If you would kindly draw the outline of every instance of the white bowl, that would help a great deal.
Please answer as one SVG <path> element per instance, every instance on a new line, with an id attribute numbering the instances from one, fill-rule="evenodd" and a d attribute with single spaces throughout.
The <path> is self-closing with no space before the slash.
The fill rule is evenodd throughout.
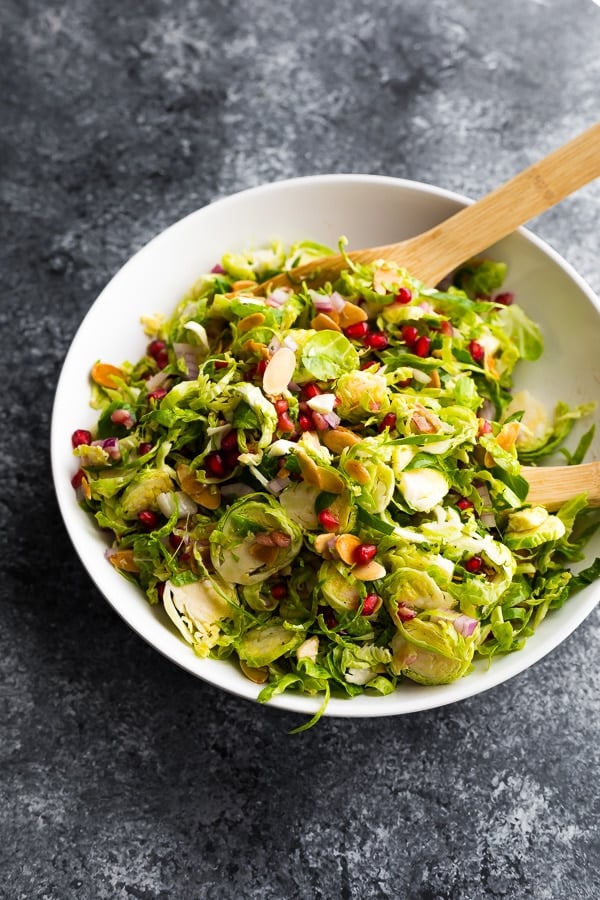
<path id="1" fill-rule="evenodd" d="M 116 364 L 142 356 L 147 342 L 139 322 L 142 314 L 171 310 L 198 275 L 210 269 L 225 251 L 261 245 L 275 237 L 287 242 L 309 238 L 335 247 L 340 236 L 347 235 L 350 249 L 388 243 L 414 235 L 441 221 L 471 201 L 459 195 L 420 183 L 385 177 L 357 175 L 325 175 L 282 181 L 241 192 L 190 214 L 153 239 L 116 274 L 92 306 L 81 325 L 66 357 L 55 396 L 51 440 L 52 464 L 57 497 L 68 533 L 89 575 L 122 618 L 152 646 L 190 673 L 232 693 L 255 700 L 260 688 L 245 678 L 232 662 L 199 659 L 174 630 L 162 609 L 150 606 L 143 595 L 108 564 L 104 556 L 105 538 L 78 505 L 70 481 L 75 469 L 69 437 L 75 429 L 89 427 L 96 418 L 89 406 L 89 370 L 97 359 Z M 508 262 L 507 289 L 516 291 L 519 304 L 542 326 L 546 349 L 542 361 L 518 367 L 517 385 L 527 386 L 551 407 L 559 399 L 575 403 L 596 399 L 600 382 L 599 327 L 600 302 L 573 269 L 542 241 L 523 229 L 489 249 L 489 255 Z M 445 705 L 482 692 L 522 672 L 562 642 L 587 617 L 600 598 L 600 582 L 573 596 L 563 608 L 550 614 L 521 651 L 476 665 L 473 673 L 450 685 L 425 687 L 404 680 L 395 693 L 382 697 L 361 695 L 352 699 L 331 699 L 327 715 L 358 717 L 397 715 Z M 299 712 L 314 713 L 322 700 L 286 692 L 270 701 L 271 705 Z M 588 561 L 600 552 L 600 539 L 588 548 Z M 591 452 L 596 459 L 600 454 L 600 433 Z"/>

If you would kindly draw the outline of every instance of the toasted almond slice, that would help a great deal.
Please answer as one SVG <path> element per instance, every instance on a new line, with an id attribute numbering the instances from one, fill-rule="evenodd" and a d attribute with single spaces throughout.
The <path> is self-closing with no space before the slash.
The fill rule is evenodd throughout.
<path id="1" fill-rule="evenodd" d="M 253 353 L 267 360 L 271 358 L 271 354 L 267 346 L 264 344 L 251 339 L 244 343 L 244 348 Z"/>
<path id="2" fill-rule="evenodd" d="M 139 568 L 135 562 L 133 550 L 121 550 L 111 554 L 109 557 L 109 561 L 117 570 L 133 573 L 139 572 Z"/>
<path id="3" fill-rule="evenodd" d="M 386 267 L 382 267 L 375 270 L 373 277 L 373 284 L 375 292 L 379 294 L 384 294 L 399 286 L 401 282 L 402 278 L 401 274 L 395 269 L 391 269 Z"/>
<path id="4" fill-rule="evenodd" d="M 237 327 L 239 334 L 260 326 L 265 320 L 265 314 L 258 312 L 249 315 L 239 320 L 237 324 Z"/>
<path id="5" fill-rule="evenodd" d="M 242 660 L 240 660 L 240 667 L 244 675 L 251 681 L 257 684 L 264 684 L 268 679 L 268 666 L 254 667 L 249 666 Z"/>
<path id="6" fill-rule="evenodd" d="M 91 500 L 92 493 L 90 484 L 88 479 L 85 476 L 81 478 L 80 486 L 83 494 L 86 500 Z"/>
<path id="7" fill-rule="evenodd" d="M 317 485 L 324 491 L 335 494 L 342 494 L 346 485 L 343 479 L 335 470 L 322 467 L 318 467 L 317 477 L 318 479 Z"/>
<path id="8" fill-rule="evenodd" d="M 220 490 L 216 484 L 207 484 L 199 481 L 194 471 L 187 465 L 179 462 L 176 467 L 177 478 L 182 489 L 187 494 L 197 503 L 205 508 L 213 510 L 219 507 L 221 500 Z"/>
<path id="9" fill-rule="evenodd" d="M 386 571 L 385 567 L 375 560 L 371 560 L 369 563 L 359 566 L 355 566 L 352 570 L 352 574 L 358 579 L 362 581 L 371 581 L 382 578 L 386 575 Z"/>
<path id="10" fill-rule="evenodd" d="M 441 383 L 438 370 L 434 368 L 430 373 L 430 380 L 428 384 L 428 387 L 437 389 L 441 387 Z"/>
<path id="11" fill-rule="evenodd" d="M 311 327 L 316 330 L 333 330 L 339 332 L 342 330 L 338 324 L 327 314 L 321 312 L 311 320 Z"/>
<path id="12" fill-rule="evenodd" d="M 510 451 L 516 442 L 520 427 L 520 423 L 515 421 L 504 424 L 497 436 L 497 441 L 500 447 L 506 451 Z M 488 467 L 492 467 L 495 463 L 492 452 L 486 451 L 484 459 L 484 464 Z"/>
<path id="13" fill-rule="evenodd" d="M 269 546 L 255 542 L 250 545 L 249 550 L 252 556 L 259 561 L 269 567 L 274 564 L 279 551 L 277 546 Z"/>
<path id="14" fill-rule="evenodd" d="M 342 561 L 349 565 L 353 565 L 353 555 L 355 550 L 361 543 L 360 539 L 355 535 L 346 533 L 338 536 L 335 542 L 335 550 Z"/>
<path id="15" fill-rule="evenodd" d="M 315 462 L 300 448 L 299 448 L 296 454 L 296 458 L 300 467 L 301 472 L 303 479 L 308 483 L 320 487 L 319 474 L 319 468 Z"/>
<path id="16" fill-rule="evenodd" d="M 284 392 L 292 378 L 296 365 L 296 358 L 294 352 L 286 346 L 282 346 L 276 351 L 267 364 L 263 377 L 263 389 L 266 394 L 270 396 L 278 396 Z"/>
<path id="17" fill-rule="evenodd" d="M 355 433 L 342 427 L 323 432 L 321 436 L 323 442 L 328 449 L 334 453 L 341 453 L 343 449 L 353 446 L 361 440 Z"/>
<path id="18" fill-rule="evenodd" d="M 366 467 L 356 459 L 347 459 L 344 464 L 344 468 L 348 475 L 360 485 L 366 485 L 370 480 L 370 476 Z"/>
<path id="19" fill-rule="evenodd" d="M 346 302 L 339 314 L 339 324 L 344 329 L 351 325 L 359 323 L 368 319 L 367 314 L 363 308 L 354 303 Z"/>
<path id="20" fill-rule="evenodd" d="M 335 536 L 330 533 L 323 533 L 316 536 L 314 540 L 314 550 L 325 559 L 333 559 L 332 548 L 336 544 Z"/>
<path id="21" fill-rule="evenodd" d="M 256 282 L 252 280 L 238 280 L 232 284 L 233 291 L 236 292 L 244 290 L 249 288 L 252 289 L 256 288 Z"/>
<path id="22" fill-rule="evenodd" d="M 105 363 L 98 362 L 91 368 L 91 379 L 97 384 L 104 387 L 113 388 L 118 387 L 117 382 L 113 379 L 116 377 L 122 379 L 124 375 L 123 371 L 118 367 Z"/>

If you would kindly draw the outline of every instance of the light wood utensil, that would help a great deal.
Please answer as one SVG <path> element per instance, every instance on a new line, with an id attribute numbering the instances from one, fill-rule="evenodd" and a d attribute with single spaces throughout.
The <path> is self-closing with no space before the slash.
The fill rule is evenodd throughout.
<path id="1" fill-rule="evenodd" d="M 434 286 L 462 263 L 479 253 L 583 186 L 600 176 L 600 122 L 523 171 L 481 199 L 425 232 L 402 242 L 349 252 L 348 257 L 358 263 L 366 264 L 382 258 L 395 261 L 428 286 Z M 333 280 L 346 265 L 344 258 L 338 255 L 315 260 L 256 287 L 256 293 L 284 285 L 298 286 L 305 279 L 312 287 Z"/>
<path id="2" fill-rule="evenodd" d="M 588 506 L 600 507 L 600 462 L 595 461 L 573 466 L 553 466 L 525 467 L 521 468 L 521 474 L 528 482 L 531 487 L 526 502 L 543 506 L 549 510 L 555 510 L 563 503 L 586 491 Z"/>

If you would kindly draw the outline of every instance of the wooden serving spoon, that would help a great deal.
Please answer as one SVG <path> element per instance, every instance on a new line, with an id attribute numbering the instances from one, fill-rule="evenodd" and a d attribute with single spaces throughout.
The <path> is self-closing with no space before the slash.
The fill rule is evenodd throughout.
<path id="1" fill-rule="evenodd" d="M 365 265 L 379 259 L 387 259 L 398 263 L 427 285 L 434 286 L 462 263 L 489 247 L 581 187 L 600 176 L 600 126 L 599 122 L 477 201 L 425 232 L 402 242 L 349 252 L 349 259 Z M 316 260 L 278 276 L 256 287 L 256 293 L 286 285 L 298 286 L 305 279 L 312 287 L 334 280 L 347 265 L 343 256 L 335 255 Z"/>
<path id="2" fill-rule="evenodd" d="M 533 504 L 543 506 L 549 510 L 556 510 L 565 502 L 582 493 L 587 493 L 587 502 L 589 506 L 600 507 L 600 461 L 595 461 L 573 466 L 555 466 L 525 467 L 521 468 L 521 474 L 528 482 L 530 486 L 527 502 Z"/>

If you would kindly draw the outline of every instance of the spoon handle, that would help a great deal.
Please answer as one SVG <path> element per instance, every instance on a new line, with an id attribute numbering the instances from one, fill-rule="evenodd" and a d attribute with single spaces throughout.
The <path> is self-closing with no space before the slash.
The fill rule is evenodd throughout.
<path id="1" fill-rule="evenodd" d="M 530 487 L 526 502 L 544 506 L 551 510 L 559 508 L 561 504 L 581 493 L 587 493 L 587 501 L 589 506 L 600 507 L 600 462 L 596 461 L 573 466 L 555 466 L 523 467 L 521 473 L 529 483 Z"/>
<path id="2" fill-rule="evenodd" d="M 434 285 L 461 263 L 482 251 L 581 187 L 600 176 L 600 123 L 598 123 L 518 174 L 478 201 L 416 238 L 405 242 L 404 252 L 399 245 L 395 259 L 428 284 Z"/>

